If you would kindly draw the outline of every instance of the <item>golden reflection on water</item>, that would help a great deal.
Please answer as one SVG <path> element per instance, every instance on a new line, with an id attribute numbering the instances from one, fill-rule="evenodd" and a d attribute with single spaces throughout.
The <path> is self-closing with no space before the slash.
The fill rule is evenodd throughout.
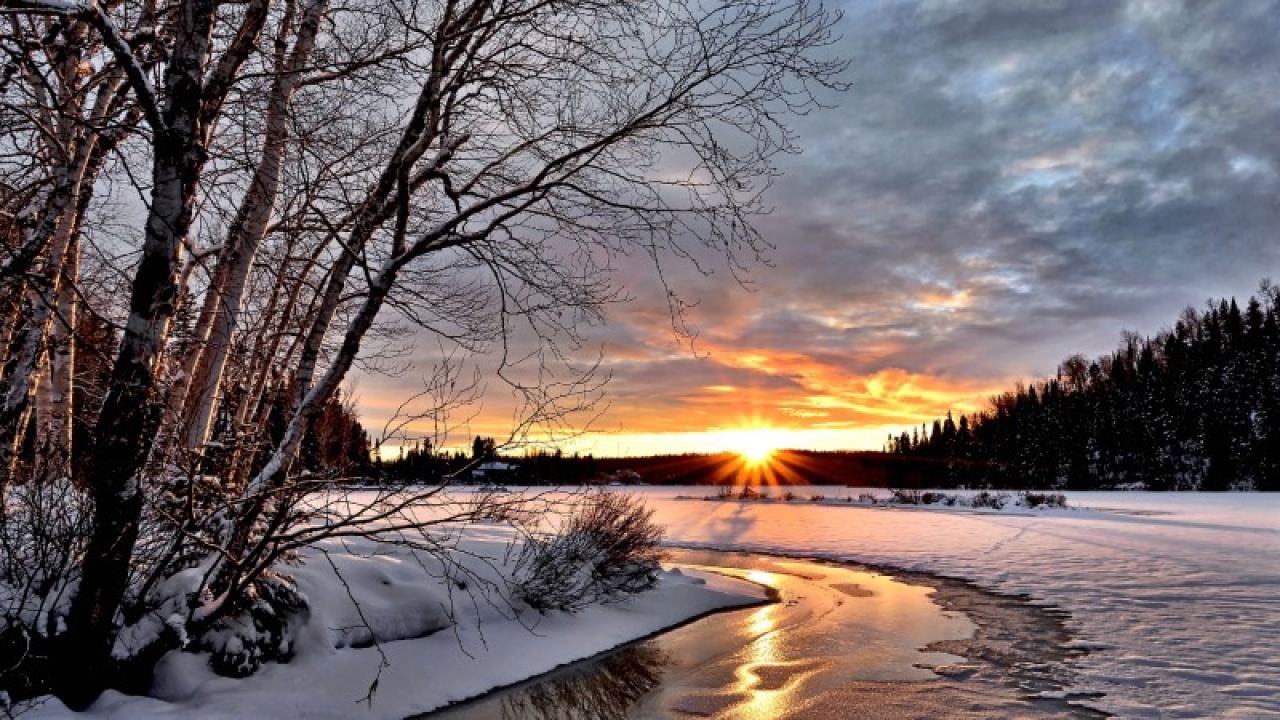
<path id="1" fill-rule="evenodd" d="M 921 647 L 942 638 L 968 636 L 960 626 L 968 622 L 940 612 L 929 598 L 932 588 L 906 585 L 884 575 L 850 569 L 781 561 L 779 573 L 753 568 L 718 570 L 775 589 L 784 601 L 755 609 L 743 621 L 745 646 L 728 662 L 726 681 L 718 695 L 722 703 L 712 711 L 716 717 L 757 720 L 792 717 L 810 707 L 823 693 L 848 681 L 895 682 L 930 679 L 936 675 L 920 666 L 921 661 L 943 662 L 946 656 L 918 651 Z"/>
<path id="2" fill-rule="evenodd" d="M 735 692 L 744 699 L 734 706 L 731 711 L 732 717 L 756 720 L 771 720 L 788 716 L 789 712 L 803 703 L 807 681 L 821 669 L 821 664 L 810 661 L 787 661 L 766 660 L 744 663 L 735 670 L 736 683 Z M 772 648 L 762 648 L 762 655 L 772 654 Z"/>
<path id="3" fill-rule="evenodd" d="M 743 658 L 734 671 L 735 683 L 731 695 L 743 698 L 730 709 L 731 717 L 755 720 L 769 720 L 786 716 L 788 708 L 793 708 L 801 696 L 806 680 L 817 672 L 812 662 L 805 660 L 787 660 L 781 645 L 785 638 L 779 630 L 779 620 L 783 606 L 776 604 L 760 608 L 751 615 L 747 622 L 752 641 L 744 650 Z M 772 573 L 754 570 L 748 573 L 749 579 L 771 585 L 777 576 Z"/>
<path id="4" fill-rule="evenodd" d="M 751 636 L 759 638 L 759 642 L 763 642 L 767 639 L 760 637 L 775 631 L 775 621 L 773 617 L 773 613 L 760 610 L 755 613 L 748 621 L 748 631 Z"/>
<path id="5" fill-rule="evenodd" d="M 970 637 L 975 626 L 961 614 L 943 612 L 929 597 L 933 589 L 903 584 L 890 577 L 861 569 L 799 561 L 746 557 L 739 560 L 758 567 L 733 567 L 736 556 L 677 550 L 672 553 L 684 567 L 709 569 L 770 587 L 777 602 L 682 628 L 591 663 L 590 670 L 562 670 L 530 687 L 500 693 L 488 702 L 461 706 L 440 716 L 468 719 L 609 720 L 632 718 L 703 716 L 736 720 L 773 720 L 802 717 L 840 717 L 854 710 L 841 705 L 842 692 L 853 683 L 906 682 L 936 678 L 926 667 L 958 662 L 961 658 L 919 649 L 937 641 Z"/>

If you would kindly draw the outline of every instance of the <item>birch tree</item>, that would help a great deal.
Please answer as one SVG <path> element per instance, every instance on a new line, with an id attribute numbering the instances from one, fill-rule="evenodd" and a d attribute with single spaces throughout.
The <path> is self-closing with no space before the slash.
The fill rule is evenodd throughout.
<path id="1" fill-rule="evenodd" d="M 94 64 L 102 42 L 94 39 L 90 24 L 72 19 L 22 18 L 6 17 L 12 34 L 4 45 L 10 59 L 5 78 L 5 144 L 10 160 L 8 204 L 17 232 L 15 245 L 3 259 L 3 287 L 19 304 L 9 321 L 0 350 L 5 358 L 4 393 L 0 401 L 0 485 L 13 474 L 17 447 L 33 407 L 42 368 L 50 364 L 46 352 L 52 332 L 58 349 L 52 361 L 54 389 L 45 393 L 46 415 L 68 418 L 71 341 L 69 329 L 75 300 L 70 287 L 78 260 L 76 237 L 104 157 L 127 130 L 112 125 L 129 120 L 124 106 L 125 76 L 118 68 Z M 60 420 L 43 423 L 49 434 L 45 446 L 63 459 L 54 463 L 63 467 L 69 460 L 69 432 Z"/>
<path id="2" fill-rule="evenodd" d="M 63 155 L 42 164 L 51 188 L 84 188 L 85 170 L 104 162 L 134 185 L 145 209 L 120 336 L 85 471 L 86 531 L 64 629 L 53 633 L 51 655 L 77 678 L 55 688 L 73 707 L 86 705 L 111 680 L 117 639 L 147 613 L 177 601 L 185 634 L 193 638 L 240 610 L 282 557 L 326 536 L 360 533 L 431 494 L 398 496 L 314 524 L 314 497 L 330 480 L 298 471 L 295 460 L 308 431 L 386 324 L 396 318 L 441 343 L 496 356 L 500 376 L 524 402 L 517 426 L 557 422 L 592 404 L 599 378 L 568 359 L 619 295 L 611 271 L 621 262 L 684 262 L 709 248 L 737 268 L 768 246 L 752 226 L 779 154 L 797 149 L 786 118 L 816 107 L 815 91 L 836 88 L 840 62 L 821 57 L 837 17 L 815 0 L 427 0 L 251 0 L 235 4 L 198 0 L 5 0 L 0 18 L 45 27 L 65 45 L 75 31 L 101 87 L 76 131 L 121 134 L 137 149 L 122 153 L 114 140 L 83 159 L 63 137 L 53 144 Z M 5 282 L 43 283 L 47 314 L 56 311 L 58 282 L 76 283 L 64 258 L 88 204 L 60 189 L 61 205 L 41 205 L 41 219 L 5 247 Z M 12 467 L 42 350 L 8 341 L 0 459 Z M 35 80 L 5 70 L 23 93 L 5 97 L 21 118 L 58 114 Z M 244 443 L 216 464 L 205 454 L 219 416 Z M 160 597 L 164 578 L 195 569 L 202 580 L 182 598 Z M 262 431 L 272 411 L 280 416 L 280 438 L 265 443 Z M 161 634 L 136 657 L 178 645 Z M 453 408 L 460 398 L 440 387 L 438 405 Z M 538 340 L 532 350 L 514 350 L 517 335 Z M 174 323 L 181 307 L 194 324 Z"/>

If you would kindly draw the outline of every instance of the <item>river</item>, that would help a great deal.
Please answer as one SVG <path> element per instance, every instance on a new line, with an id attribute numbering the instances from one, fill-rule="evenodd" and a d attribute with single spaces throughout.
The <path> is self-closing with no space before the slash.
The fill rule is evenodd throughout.
<path id="1" fill-rule="evenodd" d="M 1068 684 L 1074 652 L 1063 649 L 1069 639 L 1057 612 L 1027 604 L 1023 599 L 992 595 L 960 581 L 803 559 L 698 550 L 671 550 L 667 565 L 731 574 L 768 587 L 776 602 L 750 609 L 717 614 L 430 715 L 434 718 L 481 720 L 497 719 L 576 720 L 713 717 L 747 720 L 786 718 L 912 718 L 1097 717 L 1096 713 L 1071 705 L 1062 688 Z"/>

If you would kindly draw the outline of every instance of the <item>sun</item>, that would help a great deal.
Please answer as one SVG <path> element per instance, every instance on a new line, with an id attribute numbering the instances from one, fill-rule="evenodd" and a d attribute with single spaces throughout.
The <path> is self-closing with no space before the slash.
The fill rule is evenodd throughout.
<path id="1" fill-rule="evenodd" d="M 776 448 L 764 446 L 757 446 L 738 449 L 736 451 L 742 458 L 750 463 L 755 464 L 762 463 L 768 460 L 773 454 Z"/>
<path id="2" fill-rule="evenodd" d="M 725 432 L 724 437 L 726 449 L 736 453 L 744 460 L 753 465 L 766 463 L 780 447 L 782 440 L 781 434 L 768 428 L 756 428 Z"/>

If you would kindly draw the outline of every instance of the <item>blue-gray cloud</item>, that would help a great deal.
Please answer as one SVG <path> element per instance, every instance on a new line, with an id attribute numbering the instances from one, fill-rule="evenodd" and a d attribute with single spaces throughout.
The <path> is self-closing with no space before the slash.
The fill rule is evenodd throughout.
<path id="1" fill-rule="evenodd" d="M 888 334 L 902 347 L 889 361 L 910 369 L 962 373 L 1052 371 L 1055 360 L 1075 349 L 1102 351 L 1128 326 L 1152 333 L 1173 320 L 1180 306 L 1219 294 L 1247 294 L 1280 260 L 1278 187 L 1280 102 L 1273 92 L 1280 80 L 1280 14 L 1275 3 L 975 2 L 850 3 L 842 48 L 850 59 L 850 90 L 832 111 L 803 119 L 806 153 L 789 164 L 773 198 L 779 210 L 762 225 L 775 246 L 775 269 L 759 274 L 762 291 L 804 314 L 823 307 L 828 319 L 843 317 L 850 344 Z M 953 303 L 921 303 L 923 297 L 954 294 Z M 778 343 L 777 328 L 764 321 L 758 329 Z M 798 333 L 791 342 L 831 336 Z"/>

